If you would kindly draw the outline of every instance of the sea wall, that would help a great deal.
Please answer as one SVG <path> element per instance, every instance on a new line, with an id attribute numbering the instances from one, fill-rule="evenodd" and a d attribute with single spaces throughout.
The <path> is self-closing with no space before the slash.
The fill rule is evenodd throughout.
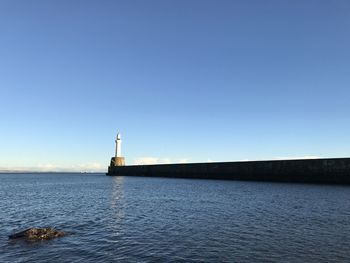
<path id="1" fill-rule="evenodd" d="M 211 179 L 234 180 L 266 181 L 287 182 L 317 183 L 334 184 L 350 184 L 350 158 L 334 158 L 332 159 L 313 159 L 291 160 L 258 161 L 236 162 L 195 163 L 181 164 L 145 165 L 117 166 L 110 166 L 107 175 L 118 176 L 135 176 L 158 177 L 191 178 Z"/>

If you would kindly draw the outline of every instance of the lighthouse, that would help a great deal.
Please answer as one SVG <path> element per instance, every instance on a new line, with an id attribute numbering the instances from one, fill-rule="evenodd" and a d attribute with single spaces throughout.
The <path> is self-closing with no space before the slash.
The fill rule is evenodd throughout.
<path id="1" fill-rule="evenodd" d="M 120 133 L 118 133 L 115 141 L 116 145 L 115 159 L 116 158 L 121 157 L 121 144 L 122 142 Z"/>
<path id="2" fill-rule="evenodd" d="M 113 157 L 112 156 L 110 165 L 111 167 L 116 166 L 125 166 L 125 159 L 121 154 L 121 145 L 122 141 L 121 139 L 121 135 L 118 131 L 115 142 L 116 144 L 115 153 L 115 157 Z"/>

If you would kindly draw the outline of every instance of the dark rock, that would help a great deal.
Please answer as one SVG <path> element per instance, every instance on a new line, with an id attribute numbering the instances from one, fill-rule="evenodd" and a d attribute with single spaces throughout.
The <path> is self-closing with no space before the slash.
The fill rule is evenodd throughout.
<path id="1" fill-rule="evenodd" d="M 29 241 L 46 240 L 64 236 L 66 234 L 62 231 L 59 231 L 52 228 L 32 228 L 19 232 L 9 236 L 9 239 L 18 239 L 20 238 L 25 239 Z"/>

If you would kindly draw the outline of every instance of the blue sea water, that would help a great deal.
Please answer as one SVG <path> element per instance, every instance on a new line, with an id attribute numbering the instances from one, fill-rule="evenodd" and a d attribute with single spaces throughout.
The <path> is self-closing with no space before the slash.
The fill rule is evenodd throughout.
<path id="1" fill-rule="evenodd" d="M 350 187 L 340 186 L 277 183 L 183 179 L 131 177 L 109 177 L 102 174 L 0 174 L 0 262 L 350 262 Z M 14 241 L 8 240 L 8 235 L 27 228 L 51 226 L 69 233 L 64 237 L 47 241 L 34 242 Z"/>

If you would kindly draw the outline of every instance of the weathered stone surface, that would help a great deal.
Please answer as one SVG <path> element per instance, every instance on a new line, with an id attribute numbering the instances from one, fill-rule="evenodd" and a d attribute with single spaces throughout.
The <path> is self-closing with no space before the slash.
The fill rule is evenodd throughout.
<path id="1" fill-rule="evenodd" d="M 121 166 L 125 166 L 125 157 L 113 157 L 111 158 L 110 167 Z"/>
<path id="2" fill-rule="evenodd" d="M 47 240 L 59 237 L 62 237 L 66 234 L 62 231 L 59 231 L 52 228 L 31 228 L 14 234 L 9 236 L 9 239 L 17 239 L 21 238 L 29 241 L 46 240 Z"/>

